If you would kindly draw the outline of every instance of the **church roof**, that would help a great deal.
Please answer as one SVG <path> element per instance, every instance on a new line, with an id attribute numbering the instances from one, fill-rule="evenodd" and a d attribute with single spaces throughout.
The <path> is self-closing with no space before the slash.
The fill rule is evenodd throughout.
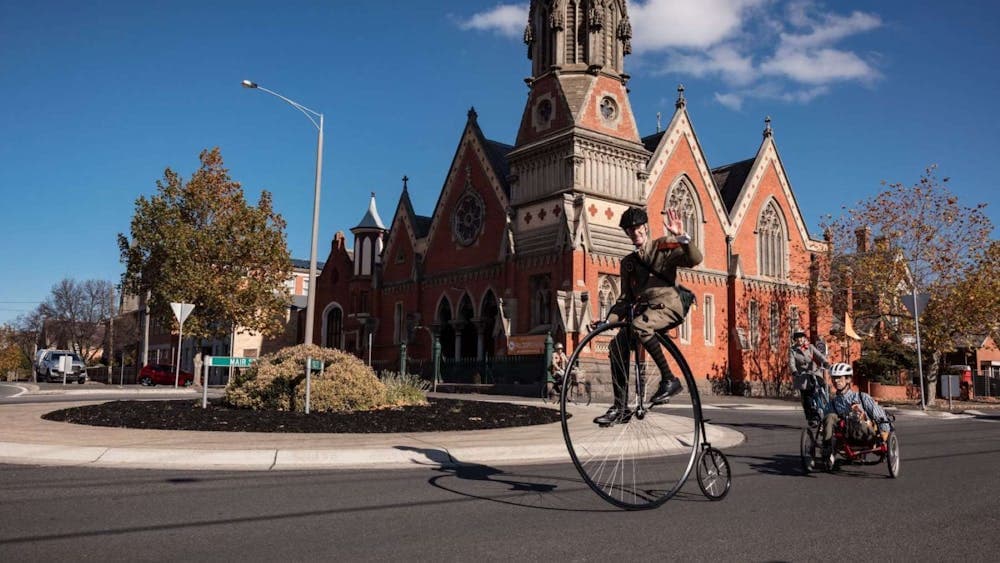
<path id="1" fill-rule="evenodd" d="M 737 200 L 744 186 L 755 161 L 755 157 L 749 159 L 729 164 L 716 168 L 711 171 L 717 187 L 725 205 L 727 213 L 731 214 Z"/>
<path id="2" fill-rule="evenodd" d="M 641 141 L 645 148 L 650 152 L 654 152 L 659 144 L 662 137 L 666 132 L 666 130 L 664 130 L 648 136 L 642 138 Z"/>
<path id="3" fill-rule="evenodd" d="M 350 230 L 353 232 L 358 229 L 374 229 L 387 230 L 383 222 L 378 213 L 375 200 L 375 195 L 373 191 L 370 198 L 369 208 L 359 224 Z"/>
<path id="4" fill-rule="evenodd" d="M 429 232 L 433 217 L 417 215 L 414 210 L 411 200 L 408 193 L 408 188 L 404 177 L 404 186 L 402 191 L 400 204 L 407 215 L 414 230 L 414 236 L 418 239 L 426 237 Z"/>
<path id="5" fill-rule="evenodd" d="M 483 143 L 488 157 L 502 185 L 504 192 L 509 199 L 510 197 L 510 190 L 507 178 L 510 172 L 509 162 L 507 156 L 514 148 L 513 146 L 483 137 Z"/>

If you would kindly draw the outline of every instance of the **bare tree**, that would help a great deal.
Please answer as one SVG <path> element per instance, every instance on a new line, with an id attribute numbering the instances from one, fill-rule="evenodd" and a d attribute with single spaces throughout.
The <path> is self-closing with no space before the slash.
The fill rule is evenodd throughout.
<path id="1" fill-rule="evenodd" d="M 45 340 L 42 344 L 76 350 L 85 361 L 89 361 L 102 345 L 104 341 L 105 323 L 111 316 L 116 295 L 113 283 L 106 280 L 88 280 L 80 282 L 66 277 L 52 287 L 51 293 L 39 306 L 33 316 L 41 320 L 40 324 Z"/>

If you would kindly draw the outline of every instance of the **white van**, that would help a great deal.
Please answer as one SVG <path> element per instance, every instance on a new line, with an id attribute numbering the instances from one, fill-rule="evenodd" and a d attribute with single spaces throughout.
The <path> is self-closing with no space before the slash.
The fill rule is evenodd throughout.
<path id="1" fill-rule="evenodd" d="M 37 352 L 35 365 L 36 381 L 63 382 L 76 382 L 83 385 L 87 380 L 85 363 L 75 352 L 67 350 L 44 349 Z M 65 355 L 72 358 L 70 369 L 63 374 L 61 360 Z"/>

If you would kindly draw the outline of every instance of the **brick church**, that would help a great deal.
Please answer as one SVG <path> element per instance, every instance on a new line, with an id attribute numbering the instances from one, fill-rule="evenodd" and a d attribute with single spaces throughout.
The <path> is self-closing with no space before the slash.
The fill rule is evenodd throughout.
<path id="1" fill-rule="evenodd" d="M 531 65 L 530 90 L 514 145 L 489 139 L 479 127 L 475 110 L 470 110 L 440 195 L 429 215 L 418 214 L 411 204 L 406 177 L 393 213 L 383 222 L 373 195 L 350 240 L 338 231 L 318 280 L 314 331 L 316 344 L 344 349 L 384 364 L 398 363 L 403 341 L 409 357 L 429 358 L 434 337 L 439 341 L 444 359 L 497 360 L 520 354 L 542 354 L 541 341 L 548 335 L 571 351 L 586 333 L 588 323 L 604 316 L 619 294 L 619 260 L 633 248 L 617 223 L 627 206 L 646 206 L 654 237 L 664 234 L 662 212 L 676 208 L 705 256 L 703 264 L 679 274 L 679 281 L 695 291 L 698 300 L 687 319 L 673 334 L 699 382 L 709 388 L 728 376 L 759 392 L 771 392 L 778 381 L 787 380 L 787 356 L 791 332 L 801 328 L 813 336 L 830 334 L 829 243 L 810 237 L 779 156 L 768 119 L 755 154 L 746 160 L 712 168 L 706 160 L 687 110 L 683 89 L 679 87 L 675 112 L 664 130 L 642 137 L 629 101 L 624 60 L 631 50 L 631 30 L 625 1 L 533 1 L 524 37 Z M 837 349 L 838 338 L 831 338 L 831 353 Z"/>

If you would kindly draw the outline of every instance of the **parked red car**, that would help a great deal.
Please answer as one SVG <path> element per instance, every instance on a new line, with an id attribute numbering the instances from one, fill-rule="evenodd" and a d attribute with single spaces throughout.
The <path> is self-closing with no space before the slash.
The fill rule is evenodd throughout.
<path id="1" fill-rule="evenodd" d="M 138 378 L 138 383 L 145 386 L 160 385 L 174 385 L 176 375 L 174 367 L 166 364 L 150 364 L 141 368 Z M 193 383 L 193 375 L 189 372 L 181 370 L 179 374 L 178 384 L 182 386 L 191 386 Z"/>

